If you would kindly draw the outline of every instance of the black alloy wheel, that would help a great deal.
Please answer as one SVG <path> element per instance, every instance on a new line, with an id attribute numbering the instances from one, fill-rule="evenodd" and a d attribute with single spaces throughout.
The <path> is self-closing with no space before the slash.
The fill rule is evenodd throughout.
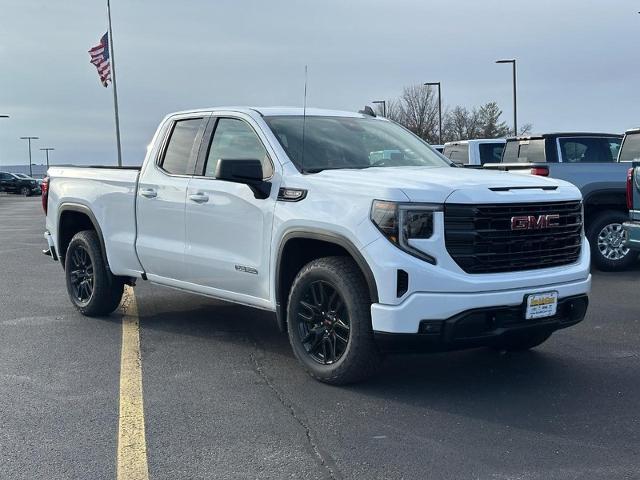
<path id="1" fill-rule="evenodd" d="M 344 299 L 332 285 L 323 280 L 318 280 L 309 284 L 304 292 L 298 305 L 297 318 L 300 337 L 307 354 L 315 361 L 324 365 L 332 364 L 340 359 L 348 347 L 350 336 L 350 323 Z"/>
<path id="2" fill-rule="evenodd" d="M 25 186 L 26 187 L 22 187 L 20 191 L 23 196 L 30 196 L 31 192 L 29 188 Z"/>
<path id="3" fill-rule="evenodd" d="M 371 319 L 371 299 L 365 279 L 359 267 L 352 258 L 344 256 L 333 256 L 315 259 L 303 266 L 294 279 L 287 301 L 287 329 L 293 353 L 306 371 L 316 380 L 335 385 L 342 385 L 361 381 L 374 375 L 382 359 L 375 342 Z"/>
<path id="4" fill-rule="evenodd" d="M 69 273 L 70 277 L 70 282 L 73 294 L 76 300 L 81 304 L 87 304 L 90 300 L 93 294 L 94 282 L 94 268 L 89 254 L 83 246 L 77 245 L 71 253 L 70 261 L 72 267 Z"/>

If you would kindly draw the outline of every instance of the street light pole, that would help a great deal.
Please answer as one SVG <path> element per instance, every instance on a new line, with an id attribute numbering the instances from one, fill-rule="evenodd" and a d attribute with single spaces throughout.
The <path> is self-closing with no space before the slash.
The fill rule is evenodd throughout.
<path id="1" fill-rule="evenodd" d="M 45 151 L 46 155 L 46 159 L 47 171 L 49 168 L 49 151 L 52 151 L 56 149 L 49 147 L 45 147 L 47 148 L 40 148 L 41 151 Z"/>
<path id="2" fill-rule="evenodd" d="M 438 88 L 438 102 L 439 122 L 439 144 L 443 145 L 442 144 L 442 105 L 441 86 L 441 82 L 428 82 L 423 84 L 426 86 L 437 86 Z"/>
<path id="3" fill-rule="evenodd" d="M 517 119 L 517 92 L 516 69 L 516 59 L 510 59 L 506 60 L 499 60 L 494 63 L 501 64 L 508 64 L 508 63 L 512 64 L 513 88 L 513 109 L 514 119 L 513 124 L 514 122 L 514 136 L 518 136 Z"/>
<path id="4" fill-rule="evenodd" d="M 31 145 L 31 140 L 35 140 L 39 139 L 39 137 L 33 136 L 26 136 L 24 137 L 20 137 L 20 139 L 23 139 L 28 140 L 29 163 L 29 175 L 32 176 L 32 166 Z"/>
<path id="5" fill-rule="evenodd" d="M 372 101 L 373 104 L 381 104 L 382 106 L 383 113 L 383 117 L 387 118 L 386 117 L 386 101 L 384 100 L 378 100 L 376 101 Z"/>

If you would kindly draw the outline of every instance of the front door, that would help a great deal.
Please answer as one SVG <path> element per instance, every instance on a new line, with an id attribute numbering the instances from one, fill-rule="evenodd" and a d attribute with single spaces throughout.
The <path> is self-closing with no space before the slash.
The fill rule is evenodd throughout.
<path id="1" fill-rule="evenodd" d="M 244 303 L 266 306 L 269 298 L 269 267 L 271 231 L 278 186 L 272 184 L 270 198 L 258 199 L 247 185 L 214 179 L 218 159 L 258 159 L 262 162 L 264 178 L 274 182 L 272 160 L 259 133 L 259 128 L 250 117 L 238 115 L 225 117 L 211 118 L 202 149 L 203 158 L 201 170 L 190 180 L 187 191 L 186 210 L 186 241 L 185 262 L 187 266 L 188 281 L 201 287 L 202 292 Z"/>
<path id="2" fill-rule="evenodd" d="M 141 264 L 150 279 L 164 283 L 170 280 L 184 281 L 186 274 L 184 263 L 185 235 L 185 198 L 188 184 L 195 167 L 195 162 L 207 119 L 202 116 L 196 117 L 180 117 L 170 120 L 164 132 L 164 137 L 157 140 L 162 146 L 158 151 L 156 156 L 148 159 L 141 174 L 137 194 L 137 235 L 136 248 Z"/>

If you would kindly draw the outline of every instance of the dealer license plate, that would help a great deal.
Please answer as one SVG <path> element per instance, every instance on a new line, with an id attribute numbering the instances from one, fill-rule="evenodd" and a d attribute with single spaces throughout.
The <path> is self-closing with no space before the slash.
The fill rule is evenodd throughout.
<path id="1" fill-rule="evenodd" d="M 526 310 L 525 319 L 533 319 L 554 316 L 557 311 L 558 295 L 557 291 L 548 292 L 528 295 L 526 298 Z"/>

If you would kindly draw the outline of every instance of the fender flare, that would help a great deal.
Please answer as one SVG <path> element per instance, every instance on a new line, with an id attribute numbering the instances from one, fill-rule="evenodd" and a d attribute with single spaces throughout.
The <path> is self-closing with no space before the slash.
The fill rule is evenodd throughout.
<path id="1" fill-rule="evenodd" d="M 345 249 L 354 260 L 360 269 L 365 279 L 369 292 L 372 303 L 377 303 L 379 298 L 377 286 L 374 275 L 369 265 L 360 251 L 349 239 L 342 235 L 321 229 L 311 228 L 293 228 L 286 231 L 282 237 L 278 246 L 276 261 L 275 276 L 275 292 L 276 314 L 278 325 L 281 331 L 286 331 L 286 321 L 285 310 L 280 302 L 281 291 L 280 278 L 280 269 L 282 262 L 282 256 L 284 248 L 289 240 L 301 238 L 304 239 L 317 240 L 336 245 Z"/>
<path id="2" fill-rule="evenodd" d="M 71 202 L 64 202 L 58 207 L 57 232 L 57 236 L 58 246 L 60 246 L 61 224 L 62 214 L 67 211 L 72 211 L 84 214 L 88 217 L 94 228 L 98 236 L 100 244 L 103 259 L 107 268 L 109 268 L 109 266 L 103 234 L 98 221 L 91 209 L 87 205 Z M 59 256 L 64 256 L 66 252 L 59 252 Z"/>

